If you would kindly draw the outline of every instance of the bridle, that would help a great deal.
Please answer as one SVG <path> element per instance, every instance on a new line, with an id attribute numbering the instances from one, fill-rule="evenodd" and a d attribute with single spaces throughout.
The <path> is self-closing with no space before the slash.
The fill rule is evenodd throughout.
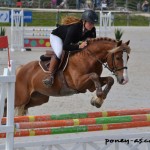
<path id="1" fill-rule="evenodd" d="M 115 58 L 114 60 L 115 56 L 115 55 L 116 54 L 112 53 L 112 67 L 113 65 L 112 69 L 111 69 L 114 74 L 115 74 L 115 72 L 125 69 L 128 69 L 128 67 L 126 66 L 119 68 L 117 68 L 115 64 Z M 127 51 L 128 50 L 124 49 L 122 51 L 127 53 Z"/>
<path id="2" fill-rule="evenodd" d="M 104 68 L 106 68 L 115 75 L 116 75 L 116 72 L 124 69 L 128 69 L 127 66 L 126 66 L 119 68 L 116 67 L 115 61 L 114 57 L 115 59 L 115 55 L 116 54 L 112 53 L 112 66 L 114 67 L 110 68 L 108 65 L 108 64 L 103 63 L 98 57 L 97 59 L 97 56 L 88 49 L 87 50 L 90 54 L 91 56 L 95 58 L 98 62 L 104 66 Z M 124 49 L 122 51 L 127 53 L 127 51 L 128 50 Z M 107 56 L 106 61 L 108 63 L 107 59 L 109 58 Z"/>

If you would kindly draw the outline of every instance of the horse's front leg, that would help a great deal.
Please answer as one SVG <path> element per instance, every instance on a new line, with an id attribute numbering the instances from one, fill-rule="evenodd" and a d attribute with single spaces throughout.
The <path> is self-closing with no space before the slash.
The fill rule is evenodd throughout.
<path id="1" fill-rule="evenodd" d="M 99 106 L 100 108 L 102 104 L 105 97 L 105 93 L 102 91 L 102 87 L 99 76 L 95 73 L 89 73 L 91 74 L 87 74 L 83 76 L 78 79 L 76 88 L 80 91 L 83 89 L 85 89 L 91 85 L 91 81 L 93 81 L 94 85 L 94 89 L 96 90 L 96 96 L 97 96 L 96 98 L 92 98 L 91 103 L 93 105 L 99 108 Z M 102 83 L 104 84 L 103 81 Z"/>
<path id="2" fill-rule="evenodd" d="M 109 92 L 112 86 L 114 84 L 114 79 L 112 77 L 108 76 L 108 77 L 100 77 L 100 81 L 102 86 L 105 86 L 104 90 L 103 89 L 104 99 L 106 99 L 107 95 Z M 105 85 L 106 85 L 106 86 Z"/>
<path id="3" fill-rule="evenodd" d="M 101 107 L 101 106 L 106 98 L 108 93 L 109 92 L 111 88 L 114 83 L 114 79 L 111 77 L 99 77 L 100 85 L 101 85 L 101 89 L 99 90 L 100 89 L 96 89 L 96 97 L 93 97 L 91 100 L 91 104 L 94 106 L 99 107 L 97 108 Z M 102 87 L 105 86 L 104 90 L 102 90 Z"/>

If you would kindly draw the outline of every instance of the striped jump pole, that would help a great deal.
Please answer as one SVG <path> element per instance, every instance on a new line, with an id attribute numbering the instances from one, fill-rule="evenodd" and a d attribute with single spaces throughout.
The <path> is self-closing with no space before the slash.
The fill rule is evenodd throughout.
<path id="1" fill-rule="evenodd" d="M 121 116 L 108 117 L 92 118 L 75 119 L 63 120 L 53 120 L 49 121 L 33 122 L 29 122 L 15 123 L 15 128 L 18 129 L 28 129 L 39 128 L 56 127 L 73 126 L 85 125 L 102 124 L 118 123 L 127 122 L 145 121 L 150 121 L 150 114 L 140 114 L 142 115 L 137 115 Z"/>
<path id="2" fill-rule="evenodd" d="M 141 108 L 143 109 L 138 109 L 124 110 L 108 111 L 100 112 L 96 112 L 80 113 L 68 114 L 52 115 L 35 116 L 22 116 L 16 117 L 14 118 L 14 122 L 29 122 L 40 121 L 57 120 L 75 119 L 80 118 L 93 118 L 102 117 L 119 116 L 128 115 L 145 114 L 150 114 L 150 108 Z M 2 124 L 5 124 L 6 122 L 6 118 L 2 118 Z"/>
<path id="3" fill-rule="evenodd" d="M 56 128 L 52 128 L 36 129 L 32 129 L 16 131 L 14 135 L 15 137 L 32 136 L 47 135 L 56 134 L 71 133 L 84 132 L 97 131 L 108 130 L 123 129 L 128 128 L 145 127 L 150 126 L 150 122 L 148 121 L 137 121 L 135 122 L 128 122 L 113 124 L 103 124 L 99 125 L 83 126 L 67 127 Z M 0 133 L 0 138 L 4 138 L 6 137 L 6 133 Z"/>

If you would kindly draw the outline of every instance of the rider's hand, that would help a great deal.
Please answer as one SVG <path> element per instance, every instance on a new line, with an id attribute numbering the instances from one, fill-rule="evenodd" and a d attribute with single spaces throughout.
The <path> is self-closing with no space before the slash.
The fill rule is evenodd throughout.
<path id="1" fill-rule="evenodd" d="M 79 45 L 79 49 L 82 49 L 87 46 L 87 42 L 85 41 L 83 42 Z"/>

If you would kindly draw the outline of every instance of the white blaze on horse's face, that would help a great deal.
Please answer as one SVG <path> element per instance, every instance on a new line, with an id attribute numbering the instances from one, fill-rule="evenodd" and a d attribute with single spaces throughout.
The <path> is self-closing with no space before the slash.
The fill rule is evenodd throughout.
<path id="1" fill-rule="evenodd" d="M 123 67 L 124 67 L 123 71 L 123 75 L 124 81 L 122 83 L 123 85 L 127 83 L 129 81 L 128 76 L 127 67 L 127 63 L 128 55 L 126 51 L 124 51 L 123 54 Z"/>

